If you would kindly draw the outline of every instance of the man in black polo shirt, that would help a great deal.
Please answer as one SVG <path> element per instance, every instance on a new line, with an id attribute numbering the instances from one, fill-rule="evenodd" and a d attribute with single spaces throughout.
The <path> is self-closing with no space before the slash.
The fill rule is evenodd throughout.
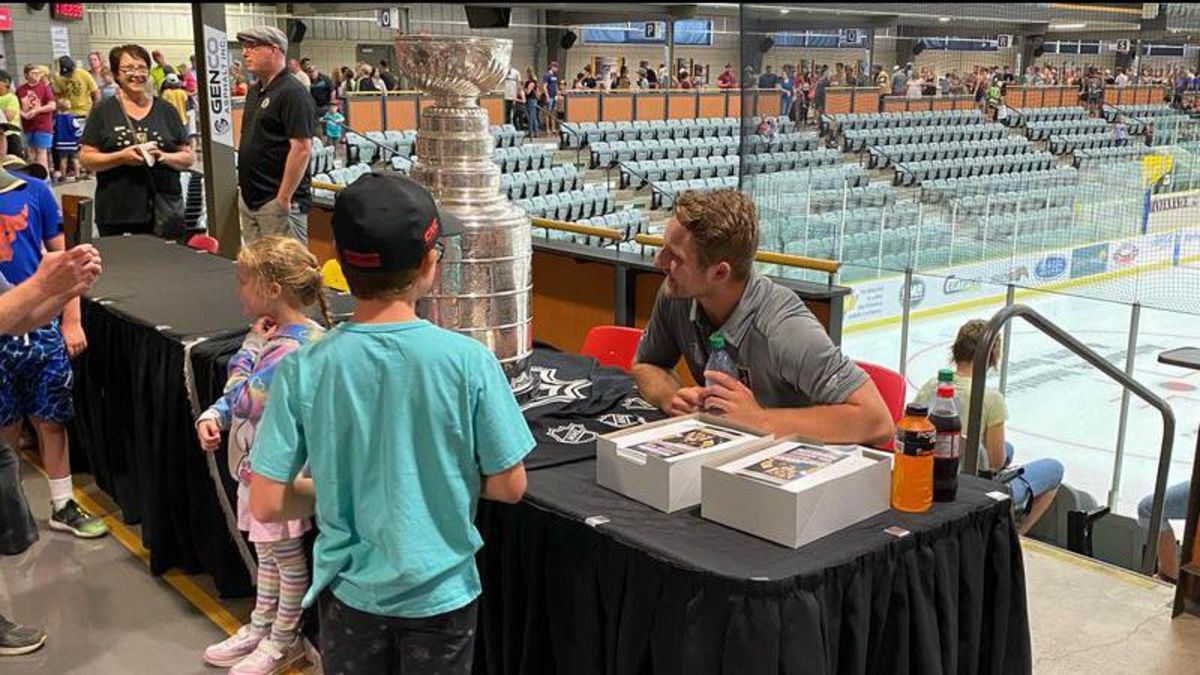
<path id="1" fill-rule="evenodd" d="M 248 243 L 266 235 L 291 236 L 303 242 L 307 242 L 307 212 L 310 202 L 308 167 L 316 114 L 313 99 L 308 89 L 295 78 L 287 76 L 287 37 L 278 29 L 271 26 L 257 26 L 236 35 L 242 46 L 245 65 L 258 79 L 247 91 L 238 155 L 239 208 L 243 241 Z"/>

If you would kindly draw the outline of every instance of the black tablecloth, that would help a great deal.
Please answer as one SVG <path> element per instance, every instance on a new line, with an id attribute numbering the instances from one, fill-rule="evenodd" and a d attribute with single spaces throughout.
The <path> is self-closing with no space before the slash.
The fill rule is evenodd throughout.
<path id="1" fill-rule="evenodd" d="M 998 502 L 984 494 L 1001 486 L 967 476 L 962 479 L 958 501 L 918 515 L 890 511 L 794 551 L 702 519 L 698 508 L 667 515 L 596 486 L 593 460 L 531 473 L 525 502 L 516 506 L 482 503 L 478 521 L 487 545 L 479 555 L 484 583 L 476 671 L 493 675 L 541 673 L 735 673 L 1023 673 L 1032 670 L 1021 551 L 1007 502 Z M 912 533 L 900 539 L 882 530 L 896 524 Z M 584 522 L 596 515 L 609 520 L 593 527 Z"/>
<path id="2" fill-rule="evenodd" d="M 197 444 L 184 374 L 185 344 L 190 344 L 192 372 L 199 405 L 205 408 L 219 396 L 225 383 L 228 360 L 238 348 L 248 327 L 236 297 L 236 279 L 230 261 L 146 236 L 102 238 L 96 242 L 105 260 L 105 272 L 83 303 L 83 321 L 91 347 L 77 360 L 75 393 L 77 416 L 72 428 L 75 470 L 92 470 L 100 487 L 120 505 L 127 523 L 140 523 L 153 574 L 160 574 L 176 566 L 189 572 L 210 572 L 219 592 L 227 598 L 251 593 L 248 572 L 222 516 L 204 455 Z M 539 446 L 527 459 L 527 468 L 534 470 L 593 457 L 595 435 L 662 417 L 638 398 L 632 380 L 618 370 L 599 367 L 594 360 L 540 348 L 534 354 L 532 371 L 537 387 L 523 408 Z M 229 499 L 235 501 L 235 485 L 223 470 L 226 465 L 223 447 L 216 458 Z M 346 316 L 351 306 L 345 296 L 330 298 L 335 316 Z"/>

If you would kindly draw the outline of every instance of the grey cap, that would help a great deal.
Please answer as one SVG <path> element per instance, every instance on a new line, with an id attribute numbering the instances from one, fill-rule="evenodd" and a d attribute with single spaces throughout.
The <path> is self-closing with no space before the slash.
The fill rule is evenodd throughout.
<path id="1" fill-rule="evenodd" d="M 286 53 L 288 46 L 288 40 L 286 35 L 279 29 L 273 26 L 265 25 L 258 25 L 237 33 L 237 40 L 241 43 L 269 44 L 278 47 L 281 51 Z"/>

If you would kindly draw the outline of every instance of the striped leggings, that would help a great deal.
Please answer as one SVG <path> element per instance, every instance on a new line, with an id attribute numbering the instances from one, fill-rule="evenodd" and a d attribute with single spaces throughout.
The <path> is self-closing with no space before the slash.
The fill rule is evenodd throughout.
<path id="1" fill-rule="evenodd" d="M 273 542 L 255 542 L 259 563 L 256 605 L 251 615 L 251 624 L 260 630 L 270 629 L 272 640 L 278 644 L 288 644 L 295 638 L 302 611 L 301 602 L 309 584 L 309 575 L 303 539 L 297 538 Z"/>

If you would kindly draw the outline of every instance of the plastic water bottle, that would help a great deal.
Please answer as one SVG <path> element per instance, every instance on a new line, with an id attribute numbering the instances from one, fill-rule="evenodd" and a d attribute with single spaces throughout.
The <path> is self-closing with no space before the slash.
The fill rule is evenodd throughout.
<path id="1" fill-rule="evenodd" d="M 933 490 L 934 500 L 940 502 L 954 501 L 957 493 L 961 440 L 961 422 L 957 405 L 954 398 L 954 388 L 951 384 L 941 383 L 937 389 L 937 401 L 930 414 L 930 420 L 936 429 L 936 439 L 934 449 L 934 481 Z"/>
<path id="2" fill-rule="evenodd" d="M 713 334 L 709 339 L 710 354 L 706 363 L 705 370 L 724 373 L 737 380 L 738 376 L 736 365 L 732 357 L 725 348 L 725 340 L 721 334 Z M 711 388 L 715 384 L 711 379 L 706 378 L 706 386 Z M 710 409 L 706 404 L 706 409 Z"/>

